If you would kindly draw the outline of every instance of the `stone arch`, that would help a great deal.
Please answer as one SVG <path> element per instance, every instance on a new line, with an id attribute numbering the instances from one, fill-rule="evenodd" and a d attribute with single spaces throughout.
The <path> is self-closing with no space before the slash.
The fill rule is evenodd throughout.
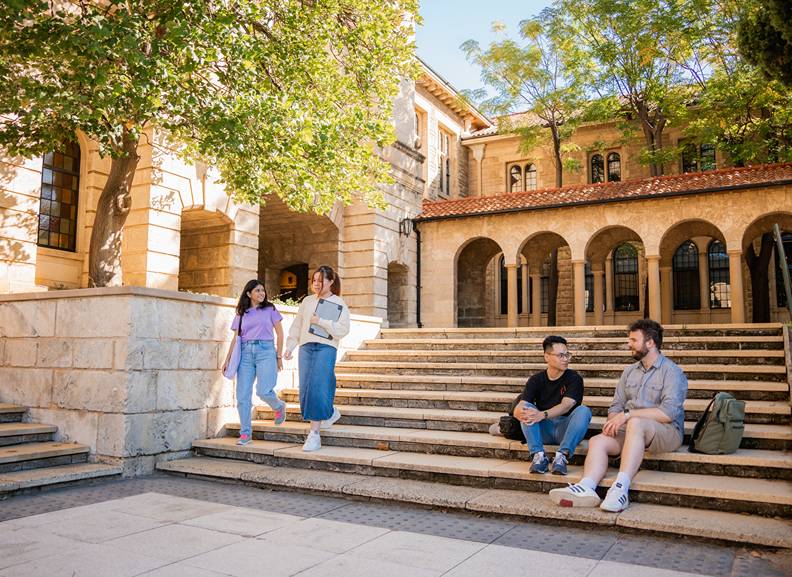
<path id="1" fill-rule="evenodd" d="M 533 302 L 531 308 L 534 314 L 534 324 L 539 324 L 542 315 L 546 314 L 546 325 L 573 325 L 573 289 L 571 249 L 566 239 L 558 233 L 550 231 L 539 231 L 526 238 L 520 246 L 518 255 L 527 261 L 530 278 L 530 290 Z"/>
<path id="2" fill-rule="evenodd" d="M 408 311 L 409 291 L 408 282 L 408 266 L 395 261 L 391 261 L 388 265 L 387 274 L 387 287 L 388 294 L 387 311 L 388 327 L 395 328 L 405 327 L 409 325 Z"/>
<path id="3" fill-rule="evenodd" d="M 230 251 L 232 240 L 233 221 L 220 212 L 212 212 L 198 208 L 184 210 L 181 215 L 181 225 L 179 259 L 178 290 L 183 291 L 233 297 L 235 291 Z"/>
<path id="4" fill-rule="evenodd" d="M 602 228 L 592 235 L 586 245 L 585 254 L 586 260 L 590 263 L 592 271 L 603 271 L 605 266 L 606 259 L 615 248 L 627 242 L 644 244 L 643 240 L 638 233 L 628 227 L 620 225 L 614 225 Z"/>
<path id="5" fill-rule="evenodd" d="M 492 299 L 487 298 L 488 269 L 494 258 L 503 252 L 499 244 L 490 238 L 478 237 L 467 241 L 459 248 L 455 257 L 455 298 L 457 327 L 479 327 L 491 325 L 494 314 Z"/>
<path id="6" fill-rule="evenodd" d="M 788 320 L 788 313 L 777 306 L 776 292 L 775 273 L 775 261 L 776 249 L 772 234 L 773 224 L 778 224 L 782 232 L 792 232 L 792 212 L 775 211 L 758 217 L 746 227 L 742 238 L 743 270 L 747 277 L 746 291 L 749 295 L 747 308 L 753 322 L 766 322 L 774 320 Z"/>
<path id="7" fill-rule="evenodd" d="M 659 243 L 660 267 L 670 266 L 675 252 L 680 245 L 684 242 L 698 237 L 702 237 L 719 240 L 724 243 L 727 249 L 732 248 L 728 244 L 722 231 L 715 225 L 703 219 L 688 219 L 676 223 L 669 227 L 663 235 Z M 700 251 L 705 248 L 702 244 L 698 248 Z"/>

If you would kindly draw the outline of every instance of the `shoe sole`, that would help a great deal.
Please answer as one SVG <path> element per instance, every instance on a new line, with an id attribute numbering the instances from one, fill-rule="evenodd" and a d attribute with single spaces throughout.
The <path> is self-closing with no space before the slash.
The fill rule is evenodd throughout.
<path id="1" fill-rule="evenodd" d="M 309 448 L 303 447 L 303 452 L 312 452 L 317 451 L 321 449 L 321 446 L 313 448 Z"/>
<path id="2" fill-rule="evenodd" d="M 238 446 L 244 446 L 248 445 L 252 443 L 252 438 L 251 440 L 243 441 L 241 442 L 239 441 L 235 444 Z"/>
<path id="3" fill-rule="evenodd" d="M 599 506 L 601 502 L 600 498 L 596 496 L 586 495 L 575 495 L 570 493 L 565 489 L 552 489 L 549 494 L 552 500 L 558 505 L 564 507 L 589 507 L 591 508 Z"/>
<path id="4" fill-rule="evenodd" d="M 550 471 L 555 475 L 562 475 L 564 476 L 568 474 L 566 471 L 558 471 L 554 469 L 554 470 Z"/>

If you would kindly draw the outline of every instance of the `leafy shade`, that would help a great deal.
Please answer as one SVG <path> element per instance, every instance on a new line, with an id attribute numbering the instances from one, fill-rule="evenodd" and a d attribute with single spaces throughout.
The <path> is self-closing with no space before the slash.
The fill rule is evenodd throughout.
<path id="1" fill-rule="evenodd" d="M 755 10 L 748 9 L 738 28 L 738 37 L 740 50 L 746 60 L 759 67 L 768 78 L 779 80 L 788 86 L 792 86 L 792 4 L 787 0 L 757 0 Z"/>
<path id="2" fill-rule="evenodd" d="M 45 152 L 80 131 L 98 142 L 103 153 L 119 159 L 128 155 L 148 127 L 165 129 L 187 157 L 198 157 L 218 167 L 226 186 L 239 199 L 257 203 L 264 195 L 277 194 L 293 209 L 327 212 L 338 198 L 347 202 L 356 194 L 376 200 L 376 182 L 388 181 L 387 166 L 377 156 L 374 148 L 392 142 L 391 104 L 401 78 L 413 73 L 410 21 L 416 18 L 417 0 L 231 0 L 105 0 L 101 2 L 53 2 L 37 0 L 8 0 L 0 5 L 0 78 L 0 145 L 9 152 L 27 157 Z"/>

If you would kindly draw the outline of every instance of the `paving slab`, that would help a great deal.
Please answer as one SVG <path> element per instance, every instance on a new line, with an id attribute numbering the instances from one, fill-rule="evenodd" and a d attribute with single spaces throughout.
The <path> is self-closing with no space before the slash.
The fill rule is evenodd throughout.
<path id="1" fill-rule="evenodd" d="M 296 523 L 302 520 L 302 517 L 241 507 L 235 507 L 230 509 L 186 520 L 181 523 L 185 525 L 248 537 L 255 537 Z"/>
<path id="2" fill-rule="evenodd" d="M 114 510 L 166 522 L 178 522 L 229 509 L 227 505 L 157 493 L 145 493 L 120 500 L 115 503 Z"/>
<path id="3" fill-rule="evenodd" d="M 190 558 L 241 541 L 242 537 L 238 535 L 179 524 L 171 524 L 144 532 L 130 535 L 106 542 L 107 546 L 117 550 L 132 552 L 144 552 L 148 556 L 168 562 L 174 562 Z"/>
<path id="4" fill-rule="evenodd" d="M 336 557 L 313 567 L 301 573 L 299 577 L 370 577 L 374 576 L 379 577 L 438 577 L 444 572 L 417 568 L 381 560 L 373 560 L 359 557 L 349 554 L 345 554 Z"/>
<path id="5" fill-rule="evenodd" d="M 88 543 L 98 544 L 128 535 L 157 528 L 168 522 L 100 508 L 93 510 L 83 509 L 64 516 L 45 524 L 38 525 L 36 530 Z"/>
<path id="6" fill-rule="evenodd" d="M 588 574 L 597 564 L 596 560 L 542 552 L 533 550 L 527 550 L 495 545 L 489 545 L 452 569 L 443 577 L 480 577 L 486 575 L 508 575 L 514 577 L 577 577 Z"/>
<path id="7" fill-rule="evenodd" d="M 784 548 L 792 548 L 792 522 L 786 520 L 707 510 L 678 507 L 670 507 L 641 503 L 634 503 L 617 517 L 616 524 L 625 527 L 694 536 L 741 543 L 749 543 Z"/>
<path id="8" fill-rule="evenodd" d="M 44 533 L 32 528 L 19 528 L 3 523 L 0 527 L 0 570 L 17 565 L 42 560 L 79 546 L 79 543 L 73 540 L 52 535 L 48 533 Z"/>
<path id="9" fill-rule="evenodd" d="M 305 543 L 318 550 L 339 554 L 348 551 L 389 532 L 387 529 L 316 518 L 310 518 L 264 534 L 260 538 L 273 543 L 280 543 L 285 545 L 297 543 Z"/>

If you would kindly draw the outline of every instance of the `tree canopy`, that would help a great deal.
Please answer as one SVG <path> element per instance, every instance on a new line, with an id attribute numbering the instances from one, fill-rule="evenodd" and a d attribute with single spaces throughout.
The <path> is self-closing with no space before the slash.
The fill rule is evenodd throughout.
<path id="1" fill-rule="evenodd" d="M 137 162 L 136 146 L 147 127 L 164 129 L 185 155 L 218 167 L 227 190 L 243 201 L 258 202 L 267 194 L 276 194 L 294 209 L 327 212 L 338 199 L 349 202 L 355 194 L 376 202 L 377 183 L 389 180 L 388 165 L 377 156 L 375 148 L 393 141 L 391 108 L 401 80 L 413 73 L 412 23 L 417 16 L 416 0 L 87 0 L 5 0 L 0 7 L 0 145 L 11 154 L 28 157 L 48 151 L 81 130 L 115 160 L 99 205 L 96 222 L 111 224 L 104 233 L 95 225 L 91 250 L 92 260 L 100 249 L 110 249 L 100 261 L 118 254 L 120 233 L 128 207 L 129 184 Z M 112 284 L 117 262 L 102 273 L 91 265 L 91 284 Z"/>
<path id="2" fill-rule="evenodd" d="M 744 15 L 739 24 L 739 47 L 746 60 L 759 67 L 766 76 L 792 86 L 792 4 L 787 0 L 756 0 L 747 4 Z"/>

